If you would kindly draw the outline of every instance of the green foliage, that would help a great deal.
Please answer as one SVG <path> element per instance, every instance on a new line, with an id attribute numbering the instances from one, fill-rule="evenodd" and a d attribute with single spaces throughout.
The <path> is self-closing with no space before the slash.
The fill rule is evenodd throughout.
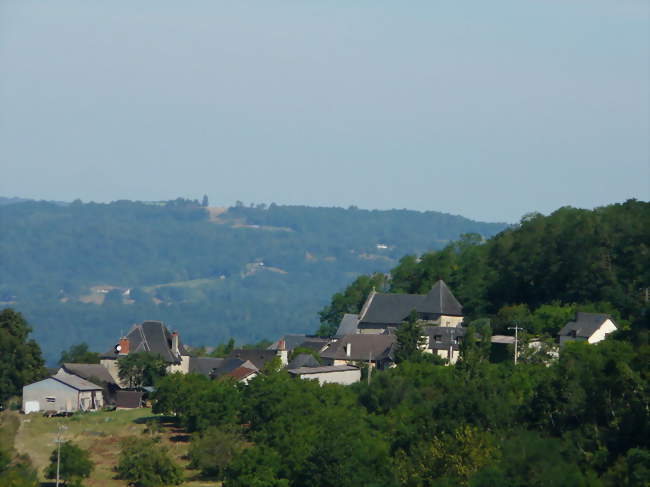
<path id="1" fill-rule="evenodd" d="M 244 450 L 245 444 L 245 440 L 238 429 L 231 427 L 220 428 L 210 427 L 204 431 L 193 436 L 191 445 L 188 454 L 191 468 L 199 469 L 204 477 L 214 478 L 218 480 L 223 479 L 226 468 L 234 458 Z"/>
<path id="2" fill-rule="evenodd" d="M 69 363 L 75 363 L 96 364 L 100 363 L 100 354 L 95 352 L 90 351 L 88 345 L 85 343 L 81 343 L 76 345 L 72 345 L 68 350 L 62 352 L 58 364 Z"/>
<path id="3" fill-rule="evenodd" d="M 60 451 L 60 463 L 59 468 L 60 478 L 66 481 L 66 483 L 89 477 L 94 467 L 94 463 L 90 459 L 90 455 L 88 451 L 84 450 L 69 440 L 61 444 Z M 57 464 L 58 450 L 56 447 L 50 456 L 50 464 L 45 471 L 45 477 L 49 479 L 55 479 L 57 474 Z"/>
<path id="4" fill-rule="evenodd" d="M 288 487 L 291 485 L 288 479 L 278 477 L 281 466 L 281 459 L 277 452 L 268 447 L 262 446 L 255 446 L 246 450 L 239 456 L 227 467 L 224 487 Z"/>
<path id="5" fill-rule="evenodd" d="M 135 487 L 161 487 L 171 485 L 180 485 L 183 481 L 182 468 L 173 461 L 166 448 L 152 439 L 131 437 L 122 441 L 117 470 L 119 477 Z"/>
<path id="6" fill-rule="evenodd" d="M 235 340 L 231 337 L 226 344 L 219 344 L 211 354 L 210 352 L 210 356 L 215 357 L 227 357 L 231 353 L 234 348 L 235 344 Z"/>
<path id="7" fill-rule="evenodd" d="M 27 338 L 32 330 L 21 314 L 9 308 L 5 308 L 0 314 L 0 406 L 13 395 L 21 394 L 23 386 L 36 381 L 46 375 L 39 345 L 32 339 Z"/>
<path id="8" fill-rule="evenodd" d="M 422 348 L 425 344 L 425 339 L 422 334 L 422 328 L 418 321 L 417 312 L 413 310 L 406 321 L 395 331 L 397 342 L 395 354 L 395 362 L 398 364 L 405 361 L 418 361 L 422 360 L 423 356 Z"/>
<path id="9" fill-rule="evenodd" d="M 126 383 L 129 388 L 139 389 L 145 386 L 153 386 L 159 378 L 163 377 L 166 373 L 167 364 L 160 356 L 146 352 L 129 353 L 124 357 L 118 359 L 119 378 Z"/>
<path id="10" fill-rule="evenodd" d="M 213 381 L 203 376 L 195 374 L 184 375 L 177 373 L 166 376 L 158 382 L 156 390 L 152 397 L 154 413 L 175 414 L 180 418 L 182 425 L 192 432 L 204 430 L 211 426 L 218 426 L 233 425 L 238 422 L 242 399 L 239 387 L 233 380 L 219 380 Z"/>
<path id="11" fill-rule="evenodd" d="M 0 449 L 0 484 L 4 487 L 38 487 L 41 485 L 38 479 L 37 472 L 32 466 L 30 459 L 26 455 L 17 457 L 13 460 L 11 453 L 6 450 Z"/>

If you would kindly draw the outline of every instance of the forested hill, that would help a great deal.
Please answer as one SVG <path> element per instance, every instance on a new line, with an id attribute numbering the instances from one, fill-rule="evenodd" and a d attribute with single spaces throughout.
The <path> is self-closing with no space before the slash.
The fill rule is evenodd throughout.
<path id="1" fill-rule="evenodd" d="M 477 233 L 487 238 L 506 228 L 505 224 L 475 222 L 462 217 L 440 213 L 402 210 L 381 211 L 277 205 L 248 207 L 240 204 L 230 208 L 210 208 L 188 199 L 154 203 L 123 201 L 105 204 L 75 202 L 68 204 L 3 199 L 0 211 L 0 306 L 11 306 L 23 312 L 35 330 L 35 335 L 49 360 L 71 344 L 86 341 L 94 348 L 102 351 L 135 321 L 160 318 L 181 332 L 186 343 L 212 345 L 232 337 L 245 342 L 274 337 L 279 333 L 312 331 L 317 323 L 317 313 L 332 294 L 362 273 L 388 271 L 403 255 L 439 249 L 466 233 Z"/>
<path id="2" fill-rule="evenodd" d="M 633 323 L 642 316 L 650 291 L 650 203 L 634 200 L 590 210 L 567 207 L 559 209 L 550 215 L 532 214 L 525 216 L 521 222 L 484 242 L 470 234 L 440 249 L 421 256 L 407 254 L 391 272 L 389 281 L 382 274 L 358 277 L 345 291 L 335 294 L 330 303 L 321 313 L 325 333 L 336 325 L 344 312 L 357 313 L 371 288 L 383 288 L 391 292 L 426 293 L 439 278 L 444 279 L 464 306 L 465 313 L 470 320 L 490 318 L 494 331 L 504 332 L 506 327 L 516 322 L 530 332 L 553 336 L 573 315 L 576 310 L 606 312 L 627 323 Z"/>

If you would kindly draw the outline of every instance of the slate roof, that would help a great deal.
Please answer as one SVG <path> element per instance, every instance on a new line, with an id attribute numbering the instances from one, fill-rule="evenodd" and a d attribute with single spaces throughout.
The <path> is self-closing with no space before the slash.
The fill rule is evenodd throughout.
<path id="1" fill-rule="evenodd" d="M 347 365 L 338 365 L 336 366 L 330 366 L 308 367 L 304 367 L 289 369 L 288 372 L 293 375 L 300 375 L 322 373 L 329 373 L 346 371 L 353 370 L 359 370 L 358 367 Z"/>
<path id="2" fill-rule="evenodd" d="M 234 349 L 228 356 L 228 358 L 235 358 L 244 361 L 250 361 L 257 369 L 262 369 L 266 363 L 271 361 L 277 356 L 275 350 L 261 349 Z"/>
<path id="3" fill-rule="evenodd" d="M 286 334 L 267 348 L 269 350 L 277 351 L 281 340 L 285 340 L 285 349 L 290 352 L 298 347 L 305 347 L 319 352 L 323 347 L 329 343 L 329 339 L 301 334 Z"/>
<path id="4" fill-rule="evenodd" d="M 225 359 L 224 358 L 204 357 L 190 357 L 189 366 L 189 373 L 196 373 L 210 377 L 214 369 L 218 369 L 223 363 Z"/>
<path id="5" fill-rule="evenodd" d="M 102 390 L 101 387 L 77 376 L 64 373 L 52 376 L 51 378 L 55 380 L 71 387 L 79 391 L 91 391 Z"/>
<path id="6" fill-rule="evenodd" d="M 299 354 L 287 365 L 287 369 L 294 369 L 302 367 L 319 367 L 320 364 L 313 355 L 304 353 L 303 354 Z"/>
<path id="7" fill-rule="evenodd" d="M 346 336 L 334 343 L 327 349 L 321 353 L 321 357 L 330 359 L 368 361 L 371 355 L 373 361 L 379 361 L 391 358 L 393 345 L 396 343 L 396 336 L 388 334 L 358 334 Z M 346 355 L 346 347 L 348 343 L 351 345 L 350 356 Z"/>
<path id="8" fill-rule="evenodd" d="M 462 307 L 444 281 L 439 280 L 426 295 L 373 293 L 369 296 L 368 301 L 364 307 L 365 311 L 360 318 L 360 325 L 376 324 L 381 325 L 397 325 L 406 320 L 412 310 L 416 310 L 420 317 L 426 319 L 436 319 L 439 315 L 458 316 L 463 316 Z"/>
<path id="9" fill-rule="evenodd" d="M 175 357 L 171 350 L 172 344 L 172 335 L 165 324 L 159 321 L 146 321 L 140 324 L 135 324 L 125 337 L 129 339 L 129 353 L 148 352 L 155 354 L 159 354 L 167 363 L 180 363 L 180 357 Z M 102 358 L 118 358 L 118 354 L 114 347 L 113 347 L 103 355 Z M 187 356 L 188 354 L 184 347 L 179 336 L 179 352 L 181 356 Z"/>
<path id="10" fill-rule="evenodd" d="M 347 313 L 343 315 L 343 316 L 339 324 L 339 326 L 334 336 L 338 338 L 348 335 L 356 334 L 358 329 L 359 315 Z"/>
<path id="11" fill-rule="evenodd" d="M 456 351 L 460 349 L 460 342 L 467 332 L 467 328 L 462 327 L 425 326 L 423 329 L 423 334 L 429 337 L 429 343 L 428 347 L 433 350 L 448 350 L 450 346 Z"/>
<path id="12" fill-rule="evenodd" d="M 577 312 L 575 320 L 568 323 L 559 331 L 559 335 L 564 336 L 572 335 L 575 330 L 575 337 L 586 338 L 591 337 L 602 325 L 606 320 L 611 319 L 611 316 L 607 314 L 597 313 Z"/>
<path id="13" fill-rule="evenodd" d="M 92 382 L 92 378 L 108 384 L 116 384 L 114 379 L 105 367 L 99 364 L 64 363 L 62 366 L 63 371 L 69 374 L 72 374 L 88 381 Z"/>

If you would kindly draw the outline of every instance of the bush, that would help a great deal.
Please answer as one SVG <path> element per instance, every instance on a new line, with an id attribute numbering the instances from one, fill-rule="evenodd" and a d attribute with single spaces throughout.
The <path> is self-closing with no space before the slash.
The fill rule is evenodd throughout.
<path id="1" fill-rule="evenodd" d="M 155 440 L 151 439 L 131 437 L 122 441 L 120 455 L 117 470 L 119 478 L 128 481 L 130 485 L 137 487 L 160 487 L 170 485 L 180 485 L 183 481 L 182 469 L 169 455 L 167 449 Z"/>
<path id="2" fill-rule="evenodd" d="M 225 469 L 235 456 L 239 454 L 244 448 L 244 440 L 240 433 L 234 429 L 230 428 L 222 428 L 210 427 L 205 432 L 195 435 L 192 441 L 188 454 L 191 468 L 200 469 L 203 476 L 215 478 L 221 480 L 223 479 Z"/>
<path id="3" fill-rule="evenodd" d="M 89 453 L 68 440 L 60 446 L 60 465 L 59 469 L 60 477 L 68 483 L 69 481 L 80 483 L 80 479 L 89 477 L 94 467 L 94 463 L 90 459 Z M 46 478 L 51 479 L 55 479 L 57 474 L 57 459 L 58 453 L 56 447 L 50 457 L 50 465 L 46 468 L 45 473 Z"/>

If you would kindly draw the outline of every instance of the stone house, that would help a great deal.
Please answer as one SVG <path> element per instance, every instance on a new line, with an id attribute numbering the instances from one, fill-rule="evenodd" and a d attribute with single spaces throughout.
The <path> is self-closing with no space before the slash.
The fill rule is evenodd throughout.
<path id="1" fill-rule="evenodd" d="M 373 290 L 368 297 L 359 314 L 357 325 L 357 332 L 363 334 L 380 334 L 396 328 L 402 323 L 407 320 L 412 311 L 416 311 L 418 320 L 426 325 L 450 327 L 460 327 L 463 321 L 463 315 L 462 306 L 455 297 L 444 281 L 439 279 L 426 295 L 385 293 L 378 293 Z M 341 323 L 344 329 L 353 329 L 354 314 L 348 318 L 349 322 Z"/>
<path id="2" fill-rule="evenodd" d="M 170 332 L 165 324 L 159 321 L 146 321 L 140 324 L 135 324 L 125 337 L 120 338 L 119 342 L 100 357 L 100 362 L 108 371 L 118 385 L 124 386 L 119 379 L 118 360 L 132 353 L 146 352 L 158 355 L 167 363 L 167 373 L 179 372 L 186 374 L 190 368 L 190 355 L 185 349 L 177 332 Z"/>

